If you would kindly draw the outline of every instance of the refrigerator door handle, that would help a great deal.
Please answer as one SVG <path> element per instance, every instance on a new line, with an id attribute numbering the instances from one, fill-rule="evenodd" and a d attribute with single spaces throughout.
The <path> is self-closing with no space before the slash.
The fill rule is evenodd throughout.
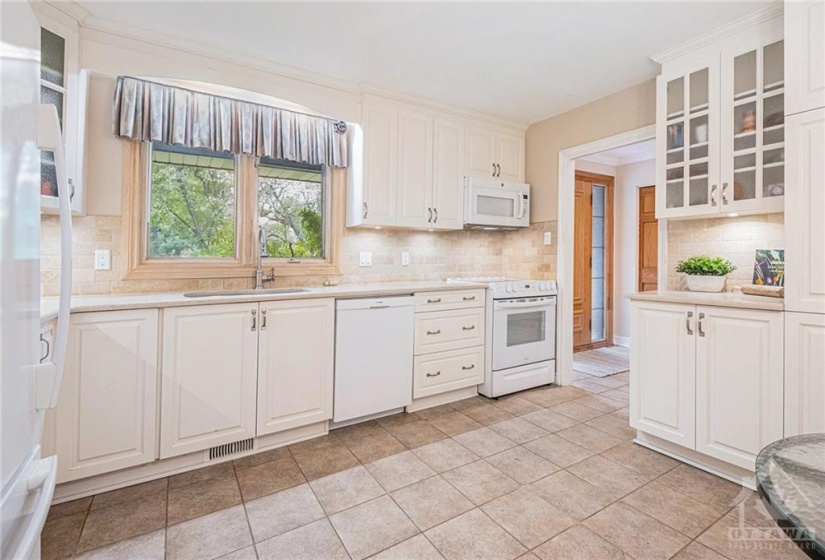
<path id="1" fill-rule="evenodd" d="M 34 550 L 40 540 L 40 536 L 48 514 L 53 497 L 57 474 L 57 456 L 50 456 L 36 461 L 27 481 L 27 487 L 30 492 L 40 489 L 40 494 L 25 531 L 21 538 L 16 552 L 9 557 L 14 558 L 31 558 Z"/>
<path id="2" fill-rule="evenodd" d="M 65 156 L 60 124 L 55 106 L 50 104 L 39 104 L 37 116 L 37 141 L 39 149 L 53 152 L 54 156 L 58 192 L 61 246 L 60 289 L 54 356 L 53 361 L 36 366 L 36 409 L 55 408 L 59 394 L 68 343 L 72 273 L 72 235 L 71 194 L 66 172 Z"/>

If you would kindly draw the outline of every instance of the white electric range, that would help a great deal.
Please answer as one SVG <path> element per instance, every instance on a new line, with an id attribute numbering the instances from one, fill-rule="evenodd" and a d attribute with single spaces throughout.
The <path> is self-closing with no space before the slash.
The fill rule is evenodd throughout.
<path id="1" fill-rule="evenodd" d="M 485 382 L 478 388 L 481 394 L 492 398 L 555 382 L 556 318 L 556 300 L 557 290 L 555 281 L 511 279 L 504 277 L 447 278 L 448 283 L 487 283 L 486 350 Z"/>

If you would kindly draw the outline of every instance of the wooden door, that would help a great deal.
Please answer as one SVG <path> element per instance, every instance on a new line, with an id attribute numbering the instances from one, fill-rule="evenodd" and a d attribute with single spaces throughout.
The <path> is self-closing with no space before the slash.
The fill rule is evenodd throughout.
<path id="1" fill-rule="evenodd" d="M 784 312 L 785 370 L 785 408 L 784 437 L 805 434 L 825 432 L 825 409 L 822 405 L 825 400 L 825 315 L 809 313 Z"/>
<path id="2" fill-rule="evenodd" d="M 167 308 L 163 310 L 162 390 L 161 405 L 161 435 L 160 458 L 167 458 L 249 438 L 255 436 L 258 324 L 258 303 L 243 303 Z"/>
<path id="3" fill-rule="evenodd" d="M 503 181 L 516 182 L 520 182 L 524 180 L 524 141 L 523 137 L 503 134 L 497 134 L 496 139 L 495 162 L 499 167 L 497 177 Z"/>
<path id="4" fill-rule="evenodd" d="M 759 451 L 770 443 L 783 437 L 784 402 L 783 397 L 783 316 L 781 312 L 697 306 L 696 343 L 696 451 L 752 471 Z"/>
<path id="5" fill-rule="evenodd" d="M 428 227 L 434 218 L 432 209 L 433 153 L 433 117 L 429 113 L 404 108 L 399 111 L 398 120 L 398 175 L 397 179 L 398 195 L 397 223 L 402 226 L 419 227 Z"/>
<path id="6" fill-rule="evenodd" d="M 436 118 L 434 125 L 432 204 L 434 212 L 434 220 L 431 226 L 437 229 L 463 229 L 464 206 L 464 128 L 460 122 Z"/>
<path id="7" fill-rule="evenodd" d="M 639 188 L 639 204 L 638 253 L 637 287 L 639 292 L 648 291 L 654 291 L 658 289 L 658 222 L 655 215 L 655 186 Z"/>
<path id="8" fill-rule="evenodd" d="M 591 310 L 591 265 L 592 243 L 591 239 L 592 231 L 591 221 L 592 211 L 591 201 L 592 183 L 586 180 L 579 180 L 578 173 L 575 185 L 574 249 L 575 253 L 573 303 L 573 339 L 574 349 L 591 344 L 590 314 Z"/>

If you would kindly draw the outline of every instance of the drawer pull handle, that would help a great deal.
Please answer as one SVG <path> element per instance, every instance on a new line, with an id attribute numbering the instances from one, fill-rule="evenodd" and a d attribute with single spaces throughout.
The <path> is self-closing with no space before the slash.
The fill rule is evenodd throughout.
<path id="1" fill-rule="evenodd" d="M 699 313 L 698 318 L 697 329 L 700 337 L 705 337 L 706 335 L 703 329 L 702 322 L 702 321 L 705 317 L 705 313 Z"/>
<path id="2" fill-rule="evenodd" d="M 464 298 L 463 296 L 463 301 L 475 301 L 476 297 L 477 296 L 465 296 Z"/>
<path id="3" fill-rule="evenodd" d="M 429 335 L 437 335 L 441 333 L 441 329 L 434 331 L 426 331 L 426 334 Z"/>
<path id="4" fill-rule="evenodd" d="M 252 320 L 252 322 L 251 331 L 255 332 L 257 329 L 257 311 L 255 310 L 251 310 Z"/>
<path id="5" fill-rule="evenodd" d="M 261 330 L 266 330 L 267 326 L 267 319 L 266 310 L 261 310 L 262 320 L 261 326 Z"/>
<path id="6" fill-rule="evenodd" d="M 434 299 L 427 299 L 427 303 L 430 304 L 441 303 L 441 298 L 438 298 Z"/>
<path id="7" fill-rule="evenodd" d="M 468 366 L 462 366 L 462 370 L 467 371 L 465 370 L 470 370 L 474 369 L 475 366 L 476 365 L 472 364 Z"/>
<path id="8" fill-rule="evenodd" d="M 437 372 L 433 374 L 432 373 L 428 373 L 427 372 L 426 377 L 436 377 L 440 375 L 441 373 L 442 372 L 438 371 Z"/>
<path id="9" fill-rule="evenodd" d="M 470 325 L 472 326 L 463 326 L 462 329 L 464 331 L 471 331 L 475 329 L 476 328 L 475 325 Z"/>

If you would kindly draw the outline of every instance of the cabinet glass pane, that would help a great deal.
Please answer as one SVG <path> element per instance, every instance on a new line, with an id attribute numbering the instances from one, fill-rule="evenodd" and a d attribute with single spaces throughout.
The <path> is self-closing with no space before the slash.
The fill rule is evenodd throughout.
<path id="1" fill-rule="evenodd" d="M 784 127 L 780 127 L 776 128 L 773 128 L 764 132 L 763 137 L 763 145 L 767 146 L 783 142 L 784 140 Z"/>
<path id="2" fill-rule="evenodd" d="M 704 110 L 708 108 L 708 99 L 709 93 L 708 78 L 709 72 L 707 68 L 699 71 L 695 72 L 690 75 L 690 88 L 689 92 L 690 102 L 690 111 L 692 113 Z"/>
<path id="3" fill-rule="evenodd" d="M 746 135 L 750 133 L 755 133 L 757 124 L 756 111 L 756 102 L 753 101 L 735 106 L 733 111 L 734 125 L 734 133 L 738 135 Z"/>
<path id="4" fill-rule="evenodd" d="M 706 158 L 708 157 L 708 145 L 706 144 L 695 147 L 690 148 L 690 159 L 694 160 Z"/>
<path id="5" fill-rule="evenodd" d="M 62 87 L 64 86 L 65 43 L 63 38 L 45 29 L 41 28 L 41 79 Z"/>
<path id="6" fill-rule="evenodd" d="M 690 165 L 689 171 L 689 175 L 691 179 L 709 175 L 708 174 L 708 162 L 703 162 Z"/>
<path id="7" fill-rule="evenodd" d="M 62 93 L 41 85 L 40 92 L 40 102 L 43 103 L 55 105 L 61 125 L 62 127 L 63 117 L 63 93 Z"/>
<path id="8" fill-rule="evenodd" d="M 667 169 L 667 173 L 666 177 L 668 182 L 675 180 L 684 178 L 684 166 L 680 166 Z"/>
<path id="9" fill-rule="evenodd" d="M 593 217 L 592 222 L 592 247 L 604 247 L 604 225 L 605 219 L 600 217 Z"/>
<path id="10" fill-rule="evenodd" d="M 755 94 L 757 85 L 756 81 L 757 77 L 757 55 L 756 51 L 752 51 L 739 56 L 734 59 L 734 99 L 740 99 L 748 97 Z"/>
<path id="11" fill-rule="evenodd" d="M 684 112 L 684 78 L 678 78 L 667 83 L 667 119 L 671 118 L 681 116 Z"/>
<path id="12" fill-rule="evenodd" d="M 53 154 L 53 152 L 41 151 L 41 181 L 40 194 L 48 196 L 58 196 L 56 173 Z"/>
<path id="13" fill-rule="evenodd" d="M 742 135 L 734 138 L 734 150 L 737 152 L 741 151 L 755 148 L 756 144 L 756 135 L 751 132 L 742 133 Z"/>
<path id="14" fill-rule="evenodd" d="M 740 200 L 750 200 L 756 198 L 756 171 L 752 169 L 748 171 L 734 172 L 733 199 L 737 201 Z"/>
<path id="15" fill-rule="evenodd" d="M 671 152 L 667 154 L 667 164 L 669 165 L 678 163 L 682 163 L 684 159 L 684 150 L 679 150 L 677 151 Z"/>
<path id="16" fill-rule="evenodd" d="M 763 166 L 769 166 L 781 164 L 784 160 L 784 148 L 777 148 L 766 150 L 763 154 Z"/>
<path id="17" fill-rule="evenodd" d="M 782 87 L 784 76 L 784 42 L 780 41 L 765 47 L 763 51 L 763 91 L 767 93 Z"/>
<path id="18" fill-rule="evenodd" d="M 706 115 L 700 117 L 691 119 L 690 122 L 690 146 L 707 144 L 708 140 L 708 116 Z"/>
<path id="19" fill-rule="evenodd" d="M 690 180 L 689 195 L 689 206 L 700 206 L 708 204 L 709 197 L 708 188 L 708 180 L 707 176 L 702 178 Z"/>
<path id="20" fill-rule="evenodd" d="M 683 127 L 683 122 L 680 122 L 669 125 L 667 128 L 667 137 L 668 135 L 667 146 L 668 150 L 673 150 L 685 147 L 684 146 Z"/>
<path id="21" fill-rule="evenodd" d="M 763 103 L 764 128 L 768 129 L 774 127 L 779 126 L 784 124 L 784 94 L 779 94 L 764 98 Z"/>
<path id="22" fill-rule="evenodd" d="M 751 153 L 741 155 L 734 156 L 734 169 L 739 170 L 743 170 L 755 167 L 756 163 L 756 156 L 755 151 Z"/>
<path id="23" fill-rule="evenodd" d="M 680 179 L 679 181 L 669 182 L 666 185 L 666 208 L 681 208 L 684 204 L 684 183 Z"/>
<path id="24" fill-rule="evenodd" d="M 763 191 L 762 195 L 765 197 L 784 196 L 784 164 L 774 164 L 768 167 L 763 167 L 763 177 L 762 184 Z"/>
<path id="25" fill-rule="evenodd" d="M 592 215 L 596 217 L 604 217 L 605 199 L 605 187 L 600 185 L 593 185 L 592 192 Z"/>

